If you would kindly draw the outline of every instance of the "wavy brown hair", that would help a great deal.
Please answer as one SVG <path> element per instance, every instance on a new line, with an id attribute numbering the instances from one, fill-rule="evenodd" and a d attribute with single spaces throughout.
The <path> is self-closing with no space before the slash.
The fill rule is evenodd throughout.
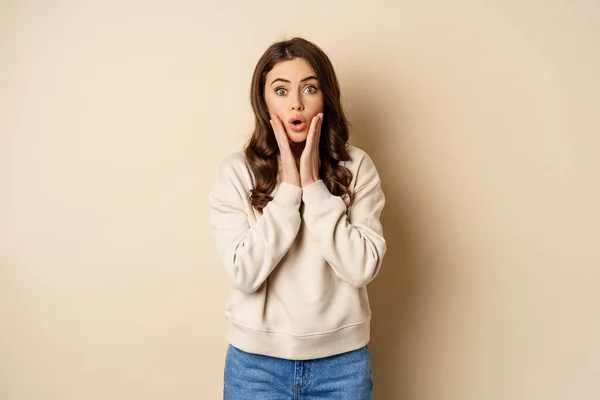
<path id="1" fill-rule="evenodd" d="M 321 163 L 319 175 L 330 192 L 345 199 L 348 206 L 352 204 L 353 194 L 349 187 L 352 177 L 351 172 L 340 162 L 350 160 L 348 152 L 349 124 L 341 106 L 339 84 L 332 63 L 324 52 L 314 43 L 299 37 L 274 43 L 263 54 L 256 65 L 252 79 L 250 98 L 255 117 L 255 128 L 244 149 L 246 160 L 254 178 L 254 186 L 250 193 L 250 199 L 253 206 L 260 211 L 274 198 L 270 195 L 277 185 L 279 147 L 271 127 L 269 112 L 264 97 L 264 92 L 266 75 L 279 62 L 296 58 L 303 58 L 311 65 L 318 79 L 323 96 L 324 107 L 319 152 Z"/>

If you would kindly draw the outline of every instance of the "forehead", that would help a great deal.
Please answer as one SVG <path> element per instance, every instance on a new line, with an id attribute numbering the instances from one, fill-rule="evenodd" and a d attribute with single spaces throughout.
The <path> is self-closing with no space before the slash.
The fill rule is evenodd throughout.
<path id="1" fill-rule="evenodd" d="M 278 62 L 267 75 L 267 82 L 269 79 L 284 78 L 291 81 L 300 80 L 308 76 L 316 75 L 310 64 L 304 58 L 293 58 L 295 59 Z"/>

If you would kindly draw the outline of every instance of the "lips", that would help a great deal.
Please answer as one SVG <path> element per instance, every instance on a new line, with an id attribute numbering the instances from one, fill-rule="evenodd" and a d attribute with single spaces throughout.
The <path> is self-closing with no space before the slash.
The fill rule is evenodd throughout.
<path id="1" fill-rule="evenodd" d="M 304 130 L 306 126 L 306 120 L 303 116 L 299 115 L 291 118 L 288 122 L 290 129 L 291 129 L 295 132 L 300 132 Z"/>

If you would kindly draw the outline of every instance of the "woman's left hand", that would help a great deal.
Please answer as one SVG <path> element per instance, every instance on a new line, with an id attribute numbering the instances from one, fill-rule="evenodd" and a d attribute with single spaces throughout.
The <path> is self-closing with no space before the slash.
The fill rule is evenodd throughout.
<path id="1" fill-rule="evenodd" d="M 320 178 L 319 174 L 320 164 L 319 145 L 321 128 L 323 117 L 323 113 L 318 113 L 312 120 L 307 137 L 306 144 L 300 159 L 300 174 L 301 186 L 304 187 L 309 185 L 319 180 Z"/>

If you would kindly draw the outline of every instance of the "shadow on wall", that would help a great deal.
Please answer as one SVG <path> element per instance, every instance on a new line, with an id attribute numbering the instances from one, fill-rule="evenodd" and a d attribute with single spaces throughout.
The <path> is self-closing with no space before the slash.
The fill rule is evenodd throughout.
<path id="1" fill-rule="evenodd" d="M 375 398 L 381 399 L 408 400 L 414 398 L 411 394 L 417 391 L 411 378 L 414 374 L 414 352 L 411 348 L 414 335 L 414 322 L 418 317 L 418 305 L 422 303 L 428 281 L 422 249 L 428 247 L 418 244 L 420 225 L 415 219 L 418 214 L 412 204 L 417 199 L 409 199 L 406 188 L 410 186 L 409 171 L 403 171 L 402 154 L 406 154 L 406 150 L 398 152 L 403 143 L 402 138 L 411 133 L 402 132 L 402 118 L 397 109 L 391 110 L 381 106 L 369 93 L 345 93 L 350 100 L 347 110 L 351 125 L 350 142 L 370 155 L 378 169 L 386 199 L 382 220 L 387 246 L 387 251 L 380 274 L 367 286 L 372 312 L 370 351 L 371 351 Z M 385 128 L 381 122 L 393 120 L 399 131 L 389 132 L 389 124 Z M 392 135 L 395 144 L 390 146 Z"/>

